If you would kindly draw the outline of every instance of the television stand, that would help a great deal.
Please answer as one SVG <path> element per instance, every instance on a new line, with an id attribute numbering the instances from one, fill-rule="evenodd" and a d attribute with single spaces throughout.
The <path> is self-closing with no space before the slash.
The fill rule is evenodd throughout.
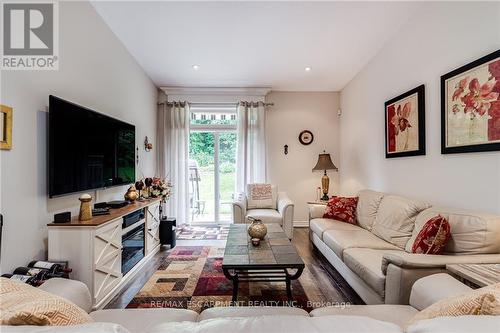
<path id="1" fill-rule="evenodd" d="M 159 212 L 161 198 L 155 198 L 129 204 L 124 207 L 116 209 L 110 209 L 110 215 L 95 216 L 86 221 L 79 221 L 78 216 L 74 216 L 69 223 L 48 223 L 48 259 L 54 261 L 67 261 L 73 270 L 71 277 L 85 283 L 91 292 L 93 308 L 98 309 L 103 308 L 140 269 L 148 261 L 159 251 L 160 247 L 159 229 L 160 225 Z M 145 216 L 136 224 L 144 223 L 144 257 L 131 270 L 124 274 L 122 272 L 122 233 L 127 230 L 122 228 L 123 217 L 139 210 L 145 210 Z"/>

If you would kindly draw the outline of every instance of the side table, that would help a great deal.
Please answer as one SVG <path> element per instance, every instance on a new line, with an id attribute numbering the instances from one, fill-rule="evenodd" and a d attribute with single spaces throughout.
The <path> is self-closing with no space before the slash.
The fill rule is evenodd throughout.
<path id="1" fill-rule="evenodd" d="M 451 265 L 446 265 L 446 269 L 456 277 L 462 282 L 470 287 L 475 289 L 498 283 L 500 282 L 500 264 L 449 264 Z"/>
<path id="2" fill-rule="evenodd" d="M 321 201 L 308 201 L 307 204 L 318 205 L 327 205 L 328 201 L 324 200 L 319 200 Z"/>
<path id="3" fill-rule="evenodd" d="M 164 218 L 160 220 L 160 226 L 159 230 L 160 236 L 160 241 L 161 245 L 170 245 L 170 248 L 174 248 L 176 245 L 176 219 L 174 218 Z"/>

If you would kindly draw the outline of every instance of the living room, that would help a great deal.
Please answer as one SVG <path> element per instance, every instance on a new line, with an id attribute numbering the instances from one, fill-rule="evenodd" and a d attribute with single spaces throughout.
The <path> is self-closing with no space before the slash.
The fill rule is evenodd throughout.
<path id="1" fill-rule="evenodd" d="M 500 257 L 500 2 L 322 2 L 62 1 L 26 2 L 2 2 L 1 123 L 0 179 L 2 332 L 30 332 L 144 332 L 234 330 L 248 331 L 389 332 L 498 332 Z M 50 319 L 50 314 L 60 314 L 57 301 L 72 312 L 62 320 Z M 52 309 L 34 311 L 36 299 L 47 299 Z"/>

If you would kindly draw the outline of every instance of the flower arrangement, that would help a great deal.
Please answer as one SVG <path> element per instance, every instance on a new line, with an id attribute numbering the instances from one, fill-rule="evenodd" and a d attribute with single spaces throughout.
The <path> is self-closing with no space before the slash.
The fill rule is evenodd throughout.
<path id="1" fill-rule="evenodd" d="M 165 202 L 171 197 L 172 193 L 172 186 L 171 182 L 165 179 L 162 179 L 158 177 L 150 177 L 140 180 L 135 183 L 135 187 L 139 192 L 141 198 L 161 197 L 163 202 Z"/>
<path id="2" fill-rule="evenodd" d="M 162 197 L 162 201 L 166 201 L 171 197 L 172 193 L 172 185 L 169 180 L 158 178 L 160 177 L 154 177 L 153 179 L 152 177 L 151 190 L 151 196 L 156 197 Z"/>

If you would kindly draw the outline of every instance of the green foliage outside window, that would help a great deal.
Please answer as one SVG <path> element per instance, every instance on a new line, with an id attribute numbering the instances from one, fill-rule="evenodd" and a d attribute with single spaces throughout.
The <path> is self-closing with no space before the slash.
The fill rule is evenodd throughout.
<path id="1" fill-rule="evenodd" d="M 213 166 L 214 162 L 214 134 L 207 132 L 191 132 L 190 137 L 190 144 L 189 148 L 190 152 L 190 158 L 196 160 L 199 164 L 200 167 L 204 167 Z M 234 172 L 237 142 L 236 133 L 227 132 L 227 133 L 219 133 L 220 141 L 219 153 L 220 167 L 220 171 L 223 173 L 227 173 Z M 197 123 L 204 122 L 207 124 L 213 123 L 213 121 L 207 120 L 198 120 Z"/>

